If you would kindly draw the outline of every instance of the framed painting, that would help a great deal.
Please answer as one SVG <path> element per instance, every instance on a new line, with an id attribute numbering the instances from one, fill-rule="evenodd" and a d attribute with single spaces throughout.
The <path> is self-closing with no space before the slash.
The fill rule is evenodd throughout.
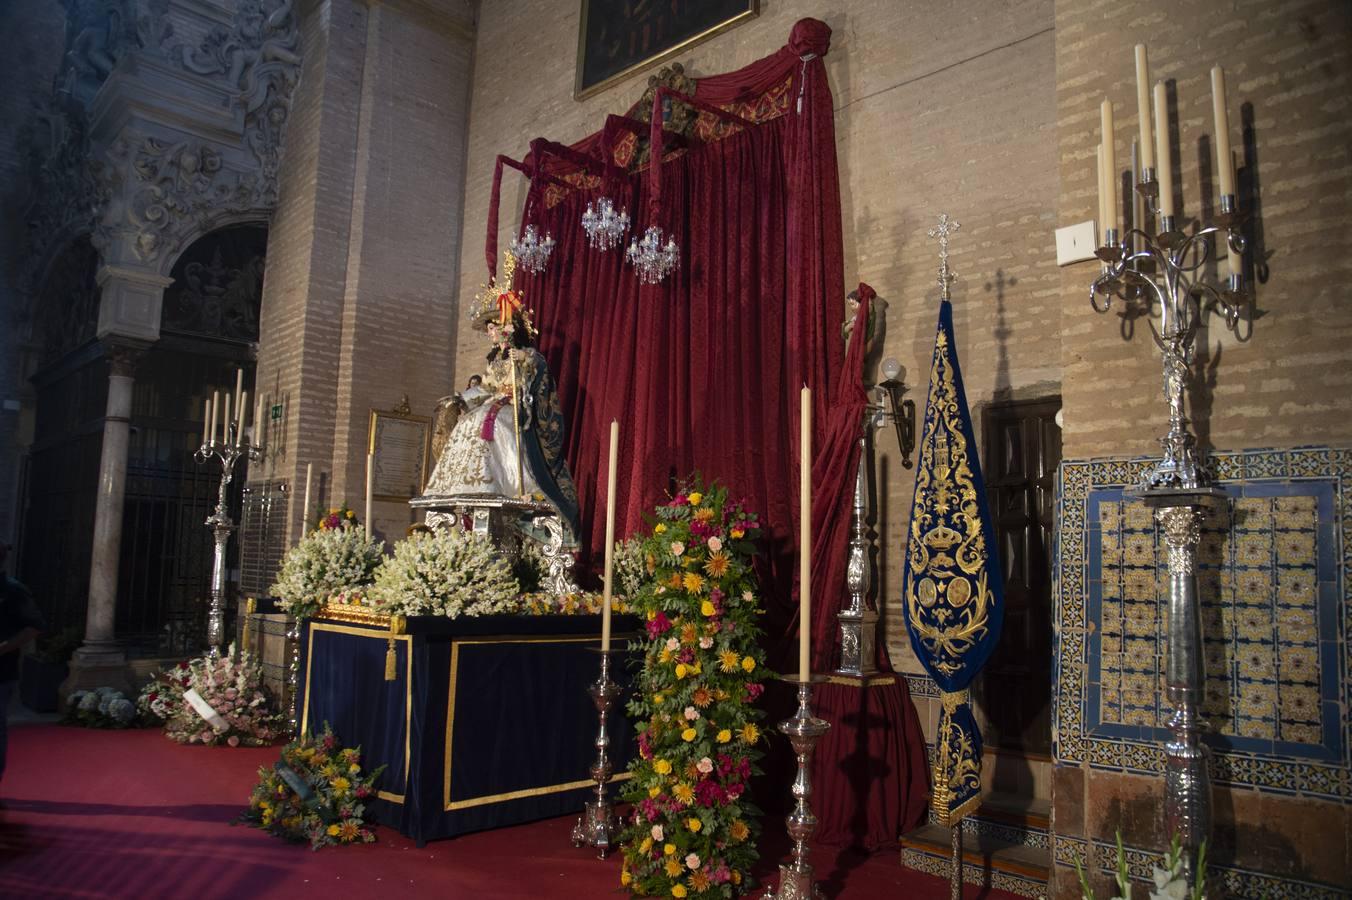
<path id="1" fill-rule="evenodd" d="M 428 474 L 432 427 L 430 418 L 412 415 L 405 398 L 395 409 L 387 411 L 371 409 L 368 436 L 368 452 L 372 454 L 372 497 L 377 500 L 407 500 L 420 495 Z"/>
<path id="2" fill-rule="evenodd" d="M 574 97 L 583 99 L 636 72 L 666 60 L 713 36 L 757 15 L 759 11 L 759 0 L 582 0 Z"/>

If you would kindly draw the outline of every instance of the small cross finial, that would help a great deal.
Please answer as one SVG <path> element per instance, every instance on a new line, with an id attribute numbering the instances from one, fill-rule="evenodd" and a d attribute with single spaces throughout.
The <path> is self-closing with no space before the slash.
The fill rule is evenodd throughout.
<path id="1" fill-rule="evenodd" d="M 952 282 L 957 276 L 950 271 L 948 260 L 949 237 L 961 227 L 957 221 L 950 220 L 946 212 L 939 215 L 939 225 L 927 231 L 930 238 L 938 238 L 940 245 L 940 268 L 937 281 L 941 289 L 942 299 L 946 301 L 951 299 L 950 288 Z"/>

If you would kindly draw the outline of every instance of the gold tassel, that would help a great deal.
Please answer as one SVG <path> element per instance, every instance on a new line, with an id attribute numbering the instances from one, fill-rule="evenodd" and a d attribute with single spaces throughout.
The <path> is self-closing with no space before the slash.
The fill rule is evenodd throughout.
<path id="1" fill-rule="evenodd" d="M 396 615 L 390 617 L 390 636 L 387 640 L 387 649 L 385 663 L 384 681 L 394 681 L 397 677 L 397 661 L 395 636 L 404 632 L 405 622 L 404 617 Z"/>
<path id="2" fill-rule="evenodd" d="M 256 598 L 248 597 L 245 604 L 245 612 L 243 624 L 243 632 L 241 642 L 243 648 L 249 652 L 253 652 L 257 649 L 253 646 L 252 633 L 252 627 L 255 614 L 256 614 L 257 602 Z"/>

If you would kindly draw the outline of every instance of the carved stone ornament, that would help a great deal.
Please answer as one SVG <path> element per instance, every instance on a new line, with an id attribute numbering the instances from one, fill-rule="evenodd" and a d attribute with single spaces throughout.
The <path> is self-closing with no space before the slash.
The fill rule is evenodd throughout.
<path id="1" fill-rule="evenodd" d="M 68 15 L 66 54 L 51 96 L 40 104 L 27 128 L 32 191 L 28 212 L 28 287 L 31 295 L 49 259 L 74 235 L 92 232 L 94 244 L 106 257 L 115 240 L 125 241 L 135 259 L 152 266 L 222 220 L 245 214 L 269 215 L 277 203 L 278 177 L 286 121 L 301 62 L 298 21 L 291 0 L 240 0 L 229 28 L 214 24 L 195 8 L 174 6 L 173 17 L 202 19 L 204 37 L 186 41 L 174 34 L 169 0 L 66 0 Z M 90 146 L 86 111 L 121 59 L 132 53 L 216 81 L 243 114 L 243 129 L 238 146 L 207 137 L 169 140 L 125 130 L 107 146 Z"/>
<path id="2" fill-rule="evenodd" d="M 107 342 L 105 346 L 105 351 L 110 367 L 110 376 L 133 377 L 136 366 L 144 353 L 144 348 L 117 342 Z"/>
<path id="3" fill-rule="evenodd" d="M 666 87 L 693 97 L 696 90 L 696 81 L 685 74 L 684 66 L 678 62 L 663 67 L 655 74 L 649 77 L 647 88 L 641 97 L 626 113 L 626 117 L 640 120 L 646 124 L 651 124 L 653 99 L 659 87 Z M 692 134 L 699 112 L 687 104 L 665 98 L 663 109 L 665 130 L 687 136 Z M 646 165 L 649 155 L 645 129 L 644 136 L 641 140 L 639 151 L 630 164 L 632 168 L 641 168 Z"/>

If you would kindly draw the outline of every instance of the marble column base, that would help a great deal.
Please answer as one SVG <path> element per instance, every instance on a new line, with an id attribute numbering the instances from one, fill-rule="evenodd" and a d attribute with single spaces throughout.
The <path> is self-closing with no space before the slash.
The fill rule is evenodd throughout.
<path id="1" fill-rule="evenodd" d="M 125 651 L 117 644 L 95 644 L 87 643 L 76 650 L 70 662 L 70 673 L 58 691 L 60 706 L 64 709 L 66 696 L 77 690 L 90 690 L 100 687 L 110 687 L 120 691 L 134 699 L 132 680 Z"/>

